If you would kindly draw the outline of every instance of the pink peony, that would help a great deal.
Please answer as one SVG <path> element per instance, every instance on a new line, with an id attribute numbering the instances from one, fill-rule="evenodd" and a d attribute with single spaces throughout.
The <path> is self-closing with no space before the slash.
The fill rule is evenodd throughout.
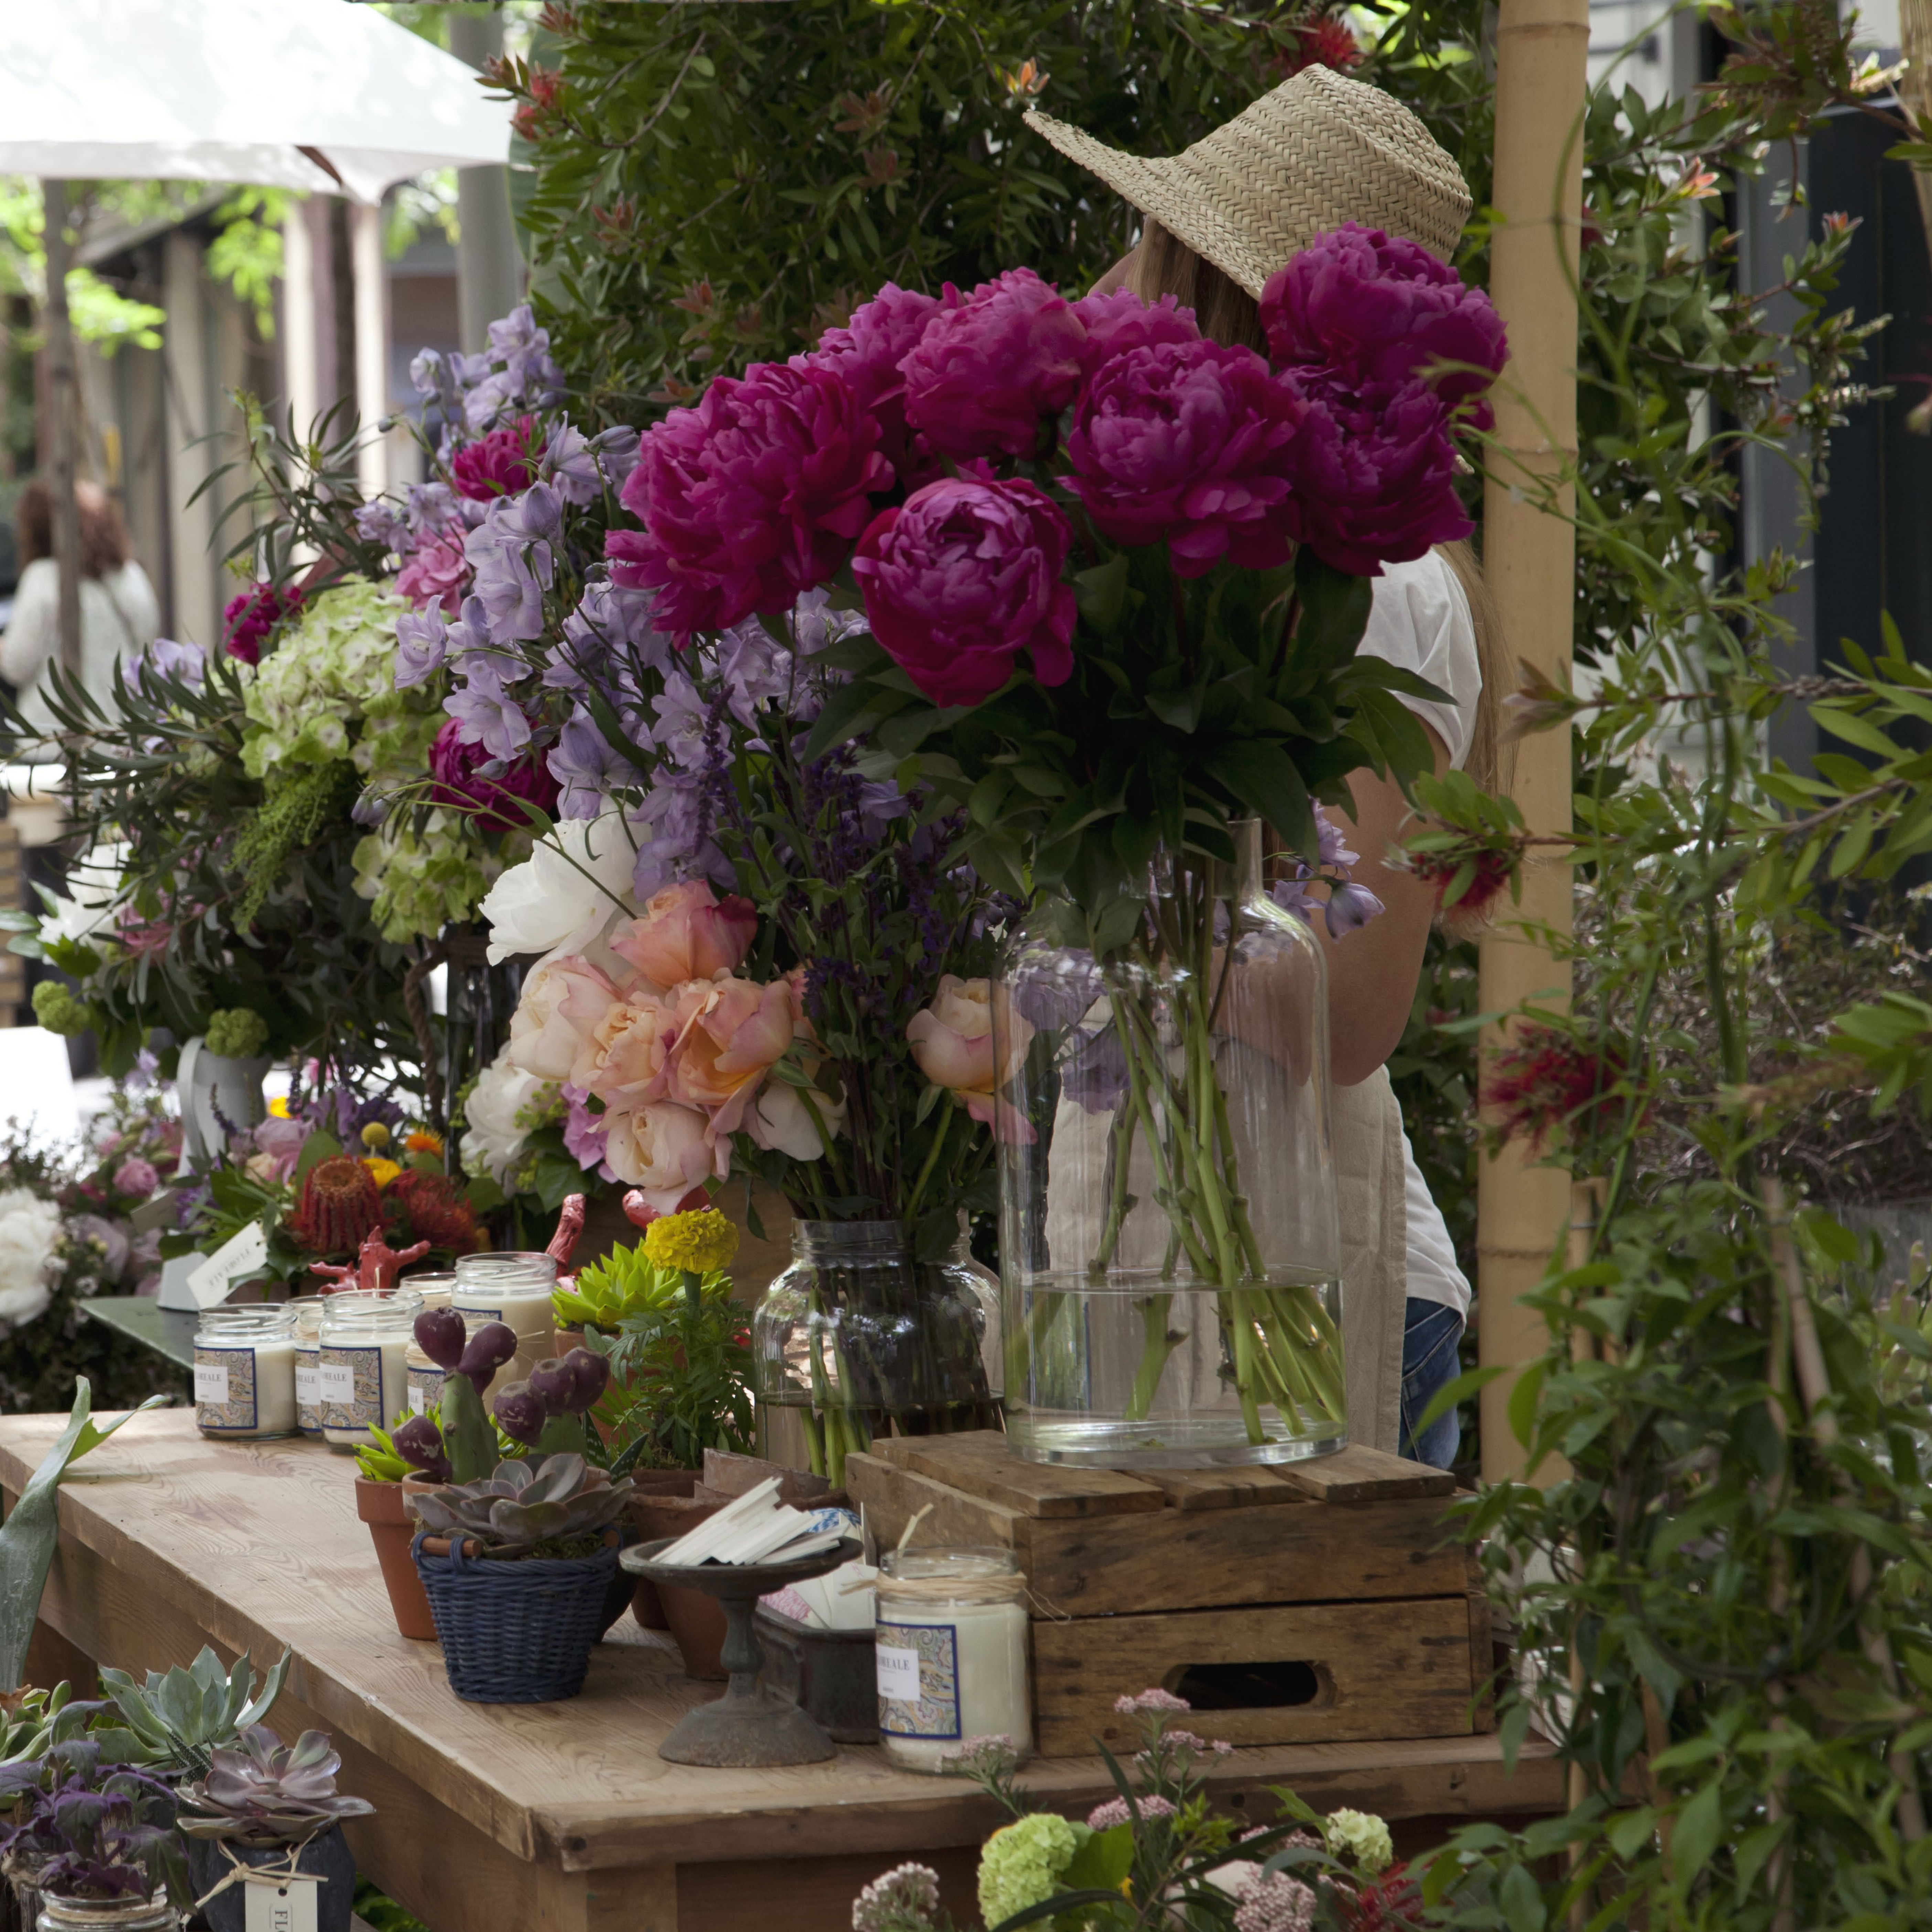
<path id="1" fill-rule="evenodd" d="M 604 1160 L 620 1181 L 644 1190 L 646 1204 L 659 1215 L 675 1212 L 692 1188 L 713 1174 L 721 1180 L 729 1166 L 729 1139 L 711 1140 L 704 1113 L 671 1102 L 660 1102 L 631 1111 L 607 1113 Z"/>
<path id="2" fill-rule="evenodd" d="M 1486 292 L 1466 286 L 1454 271 L 1414 242 L 1349 224 L 1317 239 L 1269 279 L 1261 299 L 1260 314 L 1275 361 L 1285 370 L 1323 374 L 1358 389 L 1372 384 L 1402 385 L 1436 364 L 1463 364 L 1428 379 L 1437 394 L 1453 409 L 1467 404 L 1470 421 L 1484 430 L 1492 426 L 1493 416 L 1484 396 L 1508 358 L 1504 329 Z"/>
<path id="3" fill-rule="evenodd" d="M 1448 432 L 1448 408 L 1424 378 L 1397 385 L 1373 383 L 1358 392 L 1330 379 L 1285 376 L 1310 406 L 1292 453 L 1296 490 L 1287 507 L 1291 532 L 1336 568 L 1377 576 L 1381 562 L 1418 559 L 1435 544 L 1468 536 L 1472 526 L 1454 488 L 1454 452 Z"/>
<path id="4" fill-rule="evenodd" d="M 719 903 L 709 882 L 698 879 L 664 886 L 650 898 L 641 916 L 611 937 L 610 948 L 657 986 L 668 988 L 735 970 L 748 953 L 756 932 L 758 914 L 749 900 L 735 895 Z"/>
<path id="5" fill-rule="evenodd" d="M 1087 332 L 1082 368 L 1089 374 L 1103 363 L 1134 348 L 1196 341 L 1200 338 L 1193 311 L 1180 308 L 1172 294 L 1162 295 L 1154 304 L 1147 304 L 1132 290 L 1123 287 L 1105 294 L 1088 296 L 1072 304 L 1072 312 Z"/>
<path id="6" fill-rule="evenodd" d="M 976 289 L 968 300 L 933 319 L 902 365 L 905 382 L 905 418 L 909 428 L 923 432 L 940 452 L 958 460 L 997 454 L 1032 455 L 1040 445 L 1042 420 L 1056 416 L 1072 400 L 1079 384 L 1085 334 L 1070 303 L 1030 270 L 1018 268 Z M 957 301 L 956 291 L 947 285 L 946 301 Z"/>
<path id="7" fill-rule="evenodd" d="M 694 409 L 674 410 L 643 440 L 639 460 L 620 491 L 622 502 L 646 526 L 641 532 L 610 531 L 605 542 L 615 580 L 627 587 L 658 589 L 654 622 L 674 635 L 730 626 L 758 610 L 783 609 L 837 572 L 872 513 L 867 496 L 892 487 L 892 467 L 878 447 L 880 429 L 840 375 L 802 358 L 800 365 L 755 364 L 743 380 L 718 378 Z"/>
<path id="8" fill-rule="evenodd" d="M 1135 545 L 1167 541 L 1176 574 L 1201 576 L 1226 555 L 1242 568 L 1268 568 L 1288 561 L 1289 528 L 1283 511 L 1292 488 L 1289 453 L 1304 407 L 1290 386 L 1276 380 L 1253 351 L 1198 340 L 1134 348 L 1101 364 L 1083 387 L 1066 448 L 1072 472 L 1066 480 L 1100 531 L 1114 541 Z"/>
<path id="9" fill-rule="evenodd" d="M 224 649 L 228 655 L 252 664 L 259 662 L 262 644 L 276 624 L 293 613 L 303 600 L 300 589 L 292 586 L 280 591 L 266 581 L 257 581 L 226 603 L 223 612 Z"/>
<path id="10" fill-rule="evenodd" d="M 580 1056 L 621 998 L 619 988 L 608 975 L 578 955 L 544 961 L 526 980 L 511 1020 L 508 1049 L 511 1061 L 519 1071 L 546 1081 L 582 1080 L 578 1072 Z"/>
<path id="11" fill-rule="evenodd" d="M 722 1142 L 742 1124 L 746 1110 L 770 1069 L 790 1047 L 795 1033 L 790 989 L 782 979 L 761 987 L 742 980 L 726 977 L 702 989 L 704 997 L 692 1007 L 670 1058 L 668 1086 L 671 1098 L 704 1108 L 711 1114 L 711 1132 Z"/>
<path id="12" fill-rule="evenodd" d="M 561 788 L 542 756 L 529 752 L 520 757 L 499 777 L 484 776 L 478 768 L 495 760 L 484 744 L 465 742 L 460 721 L 452 718 L 441 728 L 430 747 L 431 801 L 472 814 L 483 830 L 530 830 L 533 821 L 518 802 L 524 800 L 548 814 L 554 812 Z"/>
<path id="13" fill-rule="evenodd" d="M 853 562 L 874 637 L 932 700 L 942 705 L 977 704 L 1011 676 L 1018 654 L 1029 651 L 1038 680 L 1048 686 L 1064 682 L 1072 670 L 1070 640 L 1078 616 L 1073 590 L 1060 580 L 1072 538 L 1066 518 L 1041 490 L 1023 480 L 998 482 L 947 479 L 916 490 L 902 508 L 884 512 L 864 533 Z"/>
<path id="14" fill-rule="evenodd" d="M 450 525 L 427 536 L 402 568 L 396 580 L 396 590 L 419 611 L 436 605 L 448 616 L 456 616 L 472 571 L 464 548 L 466 532 L 460 526 Z"/>
<path id="15" fill-rule="evenodd" d="M 525 415 L 458 450 L 450 460 L 452 484 L 459 496 L 483 502 L 522 492 L 535 478 L 545 440 L 532 416 Z"/>
<path id="16" fill-rule="evenodd" d="M 112 1176 L 114 1188 L 120 1193 L 139 1196 L 144 1198 L 153 1192 L 159 1184 L 159 1173 L 152 1162 L 135 1156 L 123 1162 Z"/>
<path id="17" fill-rule="evenodd" d="M 886 283 L 873 298 L 857 308 L 848 326 L 826 330 L 812 356 L 795 359 L 831 369 L 848 383 L 860 405 L 875 416 L 881 428 L 884 450 L 904 482 L 908 464 L 904 403 L 905 380 L 900 366 L 941 310 L 959 307 L 962 298 L 950 285 L 944 301 Z"/>

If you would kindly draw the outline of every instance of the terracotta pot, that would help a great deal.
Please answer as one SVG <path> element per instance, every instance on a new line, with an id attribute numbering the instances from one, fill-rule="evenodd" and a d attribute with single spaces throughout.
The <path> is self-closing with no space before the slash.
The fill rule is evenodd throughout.
<path id="1" fill-rule="evenodd" d="M 651 1623 L 634 1594 L 632 1609 L 644 1628 L 667 1628 L 677 1644 L 688 1676 L 702 1681 L 724 1681 L 728 1676 L 719 1661 L 726 1625 L 719 1600 L 703 1592 L 660 1585 L 655 1588 L 663 1622 Z M 699 1500 L 688 1495 L 662 1494 L 634 1496 L 628 1507 L 641 1541 L 683 1534 L 715 1514 L 723 1504 Z M 694 1485 L 696 1472 L 660 1472 L 682 1478 Z M 650 1586 L 640 1582 L 640 1592 Z"/>
<path id="2" fill-rule="evenodd" d="M 633 1486 L 638 1497 L 686 1497 L 692 1495 L 698 1473 L 692 1470 L 652 1470 L 632 1472 Z M 631 1608 L 638 1624 L 644 1629 L 669 1630 L 657 1586 L 647 1579 L 639 1578 L 632 1595 Z"/>
<path id="3" fill-rule="evenodd" d="M 398 1630 L 406 1639 L 434 1641 L 436 1633 L 428 1601 L 410 1552 L 416 1525 L 404 1508 L 403 1484 L 376 1481 L 357 1475 L 355 1483 L 358 1518 L 369 1526 Z"/>

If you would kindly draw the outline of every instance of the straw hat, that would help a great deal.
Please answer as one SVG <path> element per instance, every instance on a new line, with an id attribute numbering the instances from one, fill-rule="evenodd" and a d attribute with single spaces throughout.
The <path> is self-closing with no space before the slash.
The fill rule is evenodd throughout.
<path id="1" fill-rule="evenodd" d="M 1382 90 L 1311 65 L 1174 158 L 1144 159 L 1108 147 L 1082 130 L 1036 110 L 1026 115 L 1027 124 L 1258 298 L 1268 278 L 1320 233 L 1352 220 L 1414 240 L 1446 262 L 1454 250 L 1472 203 L 1458 167 L 1414 115 Z"/>

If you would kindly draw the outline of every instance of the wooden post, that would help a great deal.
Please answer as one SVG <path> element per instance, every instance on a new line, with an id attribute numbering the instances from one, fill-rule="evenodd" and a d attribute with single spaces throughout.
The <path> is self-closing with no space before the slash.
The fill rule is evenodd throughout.
<path id="1" fill-rule="evenodd" d="M 75 492 L 77 471 L 76 434 L 78 417 L 77 370 L 65 283 L 73 254 L 66 232 L 70 206 L 66 182 L 50 178 L 43 182 L 46 298 L 44 308 L 46 370 L 46 423 L 49 447 L 43 454 L 51 497 L 51 533 L 57 576 L 60 663 L 70 674 L 78 676 L 81 667 L 80 590 L 80 542 Z"/>
<path id="2" fill-rule="evenodd" d="M 1497 39 L 1497 104 L 1493 200 L 1502 218 L 1492 239 L 1490 292 L 1509 332 L 1511 358 L 1495 392 L 1498 435 L 1485 493 L 1484 560 L 1510 658 L 1525 658 L 1560 686 L 1568 683 L 1574 594 L 1574 536 L 1568 522 L 1538 507 L 1537 490 L 1574 460 L 1577 310 L 1574 288 L 1580 227 L 1582 134 L 1589 25 L 1588 0 L 1500 0 Z M 1519 1298 L 1538 1283 L 1568 1218 L 1568 1179 L 1559 1168 L 1538 1167 L 1527 1145 L 1512 1142 L 1482 1166 L 1479 1191 L 1480 1357 L 1484 1364 L 1521 1365 L 1541 1355 L 1548 1339 L 1543 1323 Z M 1484 1010 L 1508 1009 L 1529 998 L 1556 1007 L 1568 1004 L 1570 967 L 1514 928 L 1515 918 L 1568 933 L 1571 926 L 1570 868 L 1564 860 L 1540 856 L 1526 868 L 1520 909 L 1480 946 L 1480 998 Z M 1532 833 L 1565 832 L 1570 828 L 1570 743 L 1565 731 L 1532 735 L 1519 746 L 1514 795 Z M 1481 1395 L 1482 1474 L 1492 1481 L 1520 1474 L 1525 1456 L 1508 1424 L 1507 1407 L 1514 1378 L 1492 1382 Z M 1559 500 L 1566 514 L 1574 498 L 1567 484 Z"/>
<path id="3" fill-rule="evenodd" d="M 388 330 L 381 207 L 351 202 L 348 206 L 353 278 L 354 350 L 353 389 L 362 436 L 358 459 L 358 478 L 364 497 L 374 497 L 386 488 L 388 478 L 386 444 L 380 425 L 388 412 Z"/>

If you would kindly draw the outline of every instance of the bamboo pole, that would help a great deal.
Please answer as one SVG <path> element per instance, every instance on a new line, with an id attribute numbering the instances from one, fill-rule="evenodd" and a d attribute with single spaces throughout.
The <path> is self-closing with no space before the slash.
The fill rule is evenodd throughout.
<path id="1" fill-rule="evenodd" d="M 77 470 L 78 375 L 66 285 L 73 251 L 66 235 L 70 206 L 66 182 L 49 178 L 43 182 L 46 295 L 44 312 L 47 448 L 43 454 L 51 497 L 51 538 L 57 575 L 58 646 L 61 665 L 76 677 L 81 669 L 80 527 L 76 494 Z"/>
<path id="2" fill-rule="evenodd" d="M 1498 429 L 1484 498 L 1484 564 L 1509 652 L 1567 686 L 1574 607 L 1574 540 L 1570 523 L 1538 507 L 1537 490 L 1574 460 L 1577 310 L 1574 290 L 1581 213 L 1581 134 L 1589 26 L 1588 0 L 1501 0 L 1498 25 L 1494 203 L 1500 218 L 1492 241 L 1490 294 L 1509 332 L 1511 358 L 1495 393 Z M 1569 1214 L 1568 1178 L 1518 1142 L 1484 1160 L 1478 1184 L 1479 1349 L 1483 1364 L 1519 1366 L 1540 1356 L 1548 1340 L 1542 1321 L 1519 1299 L 1540 1281 Z M 1484 1010 L 1505 1010 L 1526 999 L 1568 1005 L 1569 966 L 1512 926 L 1486 937 L 1480 945 L 1480 997 Z M 1519 747 L 1513 794 L 1532 833 L 1566 832 L 1571 826 L 1569 734 L 1554 730 L 1530 736 Z M 1504 1376 L 1486 1385 L 1481 1396 L 1482 1472 L 1491 1481 L 1520 1474 L 1526 1457 L 1508 1425 L 1507 1406 L 1515 1378 Z M 1570 869 L 1566 861 L 1545 858 L 1526 866 L 1519 918 L 1567 934 L 1570 928 Z M 1574 499 L 1567 484 L 1559 502 L 1565 515 Z"/>

